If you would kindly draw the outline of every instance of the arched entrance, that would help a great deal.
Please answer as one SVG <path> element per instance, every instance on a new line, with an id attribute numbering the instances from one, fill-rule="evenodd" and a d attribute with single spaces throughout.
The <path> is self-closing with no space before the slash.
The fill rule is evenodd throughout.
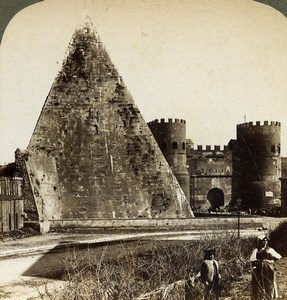
<path id="1" fill-rule="evenodd" d="M 212 209 L 215 209 L 221 207 L 219 206 L 224 206 L 224 194 L 222 190 L 218 188 L 214 188 L 208 191 L 207 198 L 210 203 L 211 203 Z"/>

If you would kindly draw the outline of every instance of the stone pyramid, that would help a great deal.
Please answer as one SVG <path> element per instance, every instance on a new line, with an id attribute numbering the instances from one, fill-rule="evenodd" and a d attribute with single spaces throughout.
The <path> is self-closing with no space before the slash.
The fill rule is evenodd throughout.
<path id="1" fill-rule="evenodd" d="M 193 215 L 185 196 L 125 85 L 93 27 L 92 23 L 87 19 L 83 26 L 76 30 L 68 47 L 62 68 L 55 80 L 48 95 L 28 146 L 28 155 L 25 160 L 27 172 L 41 221 L 63 220 L 116 219 L 157 218 L 189 218 Z"/>

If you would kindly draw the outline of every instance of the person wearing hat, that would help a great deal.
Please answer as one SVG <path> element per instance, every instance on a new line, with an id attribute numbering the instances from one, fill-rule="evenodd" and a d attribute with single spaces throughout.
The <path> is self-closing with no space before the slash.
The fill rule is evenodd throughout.
<path id="1" fill-rule="evenodd" d="M 221 276 L 219 270 L 219 265 L 217 261 L 216 259 L 215 261 L 215 249 L 208 249 L 204 251 L 204 260 L 202 261 L 200 275 L 201 280 L 203 283 L 205 287 L 205 295 L 204 299 L 207 300 L 215 299 L 218 300 L 220 299 L 220 280 Z"/>
<path id="2" fill-rule="evenodd" d="M 252 267 L 251 292 L 251 299 L 254 300 L 270 299 L 274 299 L 278 298 L 278 293 L 276 280 L 276 276 L 274 268 L 274 263 L 282 257 L 279 253 L 278 253 L 272 248 L 268 246 L 269 239 L 266 235 L 262 235 L 257 238 L 257 247 L 253 251 L 251 255 L 250 260 Z"/>

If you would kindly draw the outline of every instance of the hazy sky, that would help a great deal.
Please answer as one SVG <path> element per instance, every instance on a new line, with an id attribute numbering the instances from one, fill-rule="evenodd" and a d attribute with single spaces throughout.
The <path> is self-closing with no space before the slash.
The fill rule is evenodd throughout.
<path id="1" fill-rule="evenodd" d="M 280 121 L 282 125 L 282 154 L 286 156 L 287 109 L 287 19 L 275 9 L 251 0 L 157 0 L 123 0 L 119 1 L 105 0 L 68 1 L 45 0 L 20 11 L 10 22 L 3 37 L 0 49 L 0 139 L 0 164 L 14 161 L 14 151 L 18 148 L 26 148 L 28 144 L 42 107 L 54 79 L 60 69 L 69 42 L 75 29 L 86 15 L 90 16 L 113 61 L 121 74 L 144 118 L 147 122 L 157 118 L 181 118 L 187 120 L 187 137 L 192 139 L 196 145 L 226 145 L 230 139 L 236 138 L 236 125 L 245 121 Z"/>

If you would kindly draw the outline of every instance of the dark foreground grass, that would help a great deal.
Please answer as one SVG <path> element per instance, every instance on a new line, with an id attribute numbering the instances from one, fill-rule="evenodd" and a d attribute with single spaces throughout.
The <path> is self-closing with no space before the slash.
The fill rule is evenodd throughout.
<path id="1" fill-rule="evenodd" d="M 44 299 L 59 300 L 67 299 L 72 300 L 86 300 L 90 299 L 105 300 L 115 300 L 148 299 L 153 300 L 162 299 L 184 299 L 184 288 L 174 288 L 175 295 L 169 295 L 170 289 L 164 287 L 172 286 L 178 282 L 184 282 L 194 275 L 198 274 L 203 257 L 204 249 L 215 247 L 222 275 L 222 299 L 249 299 L 248 287 L 250 279 L 246 279 L 250 273 L 249 257 L 255 245 L 255 238 L 247 238 L 237 239 L 237 233 L 228 233 L 205 235 L 199 241 L 151 241 L 120 244 L 115 252 L 115 245 L 108 246 L 97 255 L 91 255 L 88 249 L 84 256 L 79 256 L 77 250 L 72 248 L 64 261 L 66 271 L 62 278 L 65 282 L 65 287 L 61 291 L 47 293 Z M 270 233 L 270 244 L 284 256 L 286 252 L 287 222 L 283 222 Z M 202 285 L 198 282 L 193 299 L 202 299 Z M 239 294 L 244 289 L 248 292 L 244 296 Z M 163 290 L 160 296 L 154 291 Z"/>
<path id="2" fill-rule="evenodd" d="M 254 243 L 249 239 L 238 239 L 236 234 L 226 233 L 227 234 L 205 236 L 202 240 L 196 241 L 151 241 L 147 243 L 126 244 L 122 242 L 120 253 L 112 258 L 107 255 L 107 251 L 104 250 L 100 255 L 91 257 L 88 250 L 84 257 L 77 257 L 76 251 L 71 251 L 65 262 L 66 271 L 62 278 L 66 280 L 65 288 L 51 299 L 94 299 L 107 300 L 114 299 L 127 300 L 134 299 L 145 293 L 150 292 L 164 286 L 180 280 L 186 280 L 199 272 L 201 263 L 203 256 L 204 249 L 211 247 L 217 247 L 217 258 L 220 263 L 222 278 L 223 294 L 229 296 L 231 284 L 239 278 L 249 266 L 247 261 Z"/>

